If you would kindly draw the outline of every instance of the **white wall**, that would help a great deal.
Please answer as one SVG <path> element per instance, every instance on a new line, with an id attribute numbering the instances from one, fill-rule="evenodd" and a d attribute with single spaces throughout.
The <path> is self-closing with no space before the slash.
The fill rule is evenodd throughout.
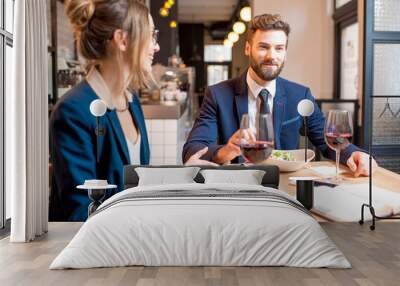
<path id="1" fill-rule="evenodd" d="M 287 60 L 282 76 L 288 79 L 310 87 L 314 96 L 318 98 L 331 98 L 333 95 L 333 75 L 334 45 L 334 23 L 331 14 L 333 0 L 252 0 L 253 15 L 257 15 L 265 13 L 277 13 L 282 15 L 283 19 L 289 23 L 291 27 L 291 33 L 289 37 L 288 55 Z"/>

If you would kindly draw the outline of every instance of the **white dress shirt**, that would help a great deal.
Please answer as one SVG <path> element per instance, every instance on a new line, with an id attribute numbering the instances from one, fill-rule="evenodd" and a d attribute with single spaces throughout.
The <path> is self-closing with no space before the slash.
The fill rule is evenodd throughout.
<path id="1" fill-rule="evenodd" d="M 141 164 L 140 157 L 140 150 L 141 142 L 140 133 L 138 133 L 138 135 L 137 139 L 135 143 L 131 142 L 126 136 L 125 139 L 127 144 L 129 155 L 130 160 L 130 164 L 135 165 L 139 165 Z"/>
<path id="2" fill-rule="evenodd" d="M 248 87 L 248 112 L 250 124 L 250 129 L 256 134 L 256 119 L 259 113 L 261 100 L 258 95 L 262 89 L 267 89 L 271 95 L 268 99 L 268 103 L 272 114 L 273 110 L 273 99 L 276 93 L 276 80 L 270 81 L 264 86 L 259 85 L 256 81 L 252 79 L 248 70 L 246 80 Z"/>

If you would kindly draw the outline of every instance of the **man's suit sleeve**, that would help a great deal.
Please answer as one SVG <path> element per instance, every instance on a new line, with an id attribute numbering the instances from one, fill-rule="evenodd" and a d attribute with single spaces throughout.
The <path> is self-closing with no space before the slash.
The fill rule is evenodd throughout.
<path id="1" fill-rule="evenodd" d="M 325 119 L 324 115 L 319 108 L 315 101 L 315 99 L 312 95 L 310 89 L 307 89 L 306 94 L 306 98 L 310 100 L 314 103 L 314 112 L 311 116 L 307 118 L 308 131 L 308 137 L 314 146 L 319 149 L 323 156 L 332 160 L 336 160 L 336 152 L 328 147 L 325 141 L 324 135 L 324 131 Z M 351 143 L 348 147 L 340 152 L 340 162 L 345 165 L 348 159 L 354 151 L 359 151 L 366 152 Z"/>
<path id="2" fill-rule="evenodd" d="M 217 145 L 218 131 L 217 115 L 218 109 L 217 104 L 212 92 L 210 88 L 206 88 L 205 94 L 203 102 L 198 116 L 183 148 L 182 158 L 184 163 L 194 154 L 205 147 L 208 147 L 208 152 L 200 159 L 211 161 L 214 155 L 223 145 Z"/>
<path id="3" fill-rule="evenodd" d="M 76 189 L 76 186 L 84 183 L 85 179 L 92 179 L 96 178 L 96 158 L 93 137 L 94 130 L 91 130 L 90 126 L 85 118 L 85 114 L 81 111 L 81 107 L 75 105 L 70 102 L 64 102 L 61 106 L 54 111 L 50 125 L 51 147 L 51 161 L 53 162 L 55 183 L 57 186 L 58 191 L 57 195 L 63 204 L 63 208 L 69 216 L 69 220 L 76 221 L 82 221 L 86 219 L 87 209 L 90 202 L 86 191 Z"/>

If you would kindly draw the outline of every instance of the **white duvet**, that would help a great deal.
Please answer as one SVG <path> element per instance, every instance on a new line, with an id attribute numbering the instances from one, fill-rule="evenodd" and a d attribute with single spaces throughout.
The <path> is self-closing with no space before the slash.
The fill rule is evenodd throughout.
<path id="1" fill-rule="evenodd" d="M 72 240 L 51 264 L 50 269 L 108 267 L 135 265 L 156 266 L 279 266 L 349 268 L 350 264 L 313 217 L 294 200 L 284 193 L 275 189 L 251 185 L 213 184 L 182 184 L 176 185 L 137 187 L 123 191 L 104 202 L 95 214 L 89 218 Z M 172 192 L 172 196 L 165 195 Z"/>

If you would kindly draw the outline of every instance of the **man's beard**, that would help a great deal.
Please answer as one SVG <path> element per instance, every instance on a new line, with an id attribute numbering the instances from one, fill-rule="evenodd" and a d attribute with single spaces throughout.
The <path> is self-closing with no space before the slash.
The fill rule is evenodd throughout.
<path id="1" fill-rule="evenodd" d="M 250 65 L 251 67 L 257 75 L 257 76 L 266 81 L 271 81 L 278 77 L 281 72 L 282 71 L 284 66 L 284 61 L 279 67 L 279 63 L 272 61 L 264 61 L 260 63 L 256 63 L 258 62 L 251 56 L 250 57 Z M 276 70 L 270 69 L 262 69 L 263 64 L 277 65 L 277 69 Z"/>

